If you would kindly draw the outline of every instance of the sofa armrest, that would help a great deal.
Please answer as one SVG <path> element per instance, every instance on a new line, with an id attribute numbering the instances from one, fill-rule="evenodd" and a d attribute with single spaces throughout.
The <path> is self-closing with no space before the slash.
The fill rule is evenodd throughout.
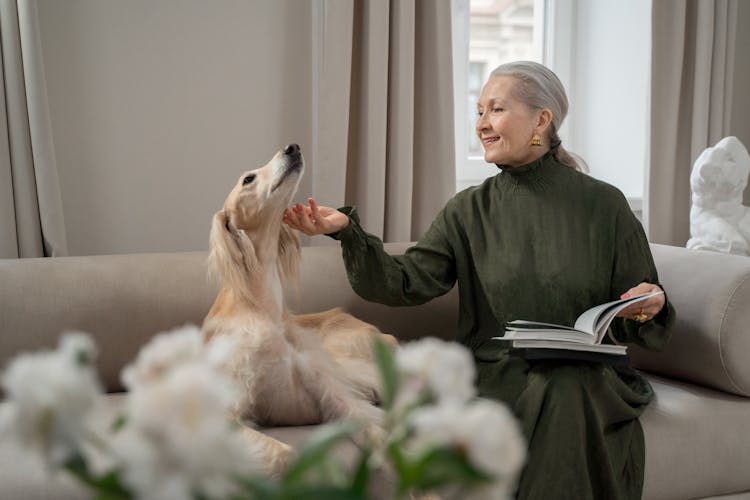
<path id="1" fill-rule="evenodd" d="M 662 352 L 653 352 L 635 347 L 629 348 L 634 366 L 643 370 L 696 383 L 742 396 L 750 396 L 750 304 L 750 258 L 670 246 L 652 244 L 651 248 L 661 281 L 676 310 L 676 322 L 671 340 Z"/>

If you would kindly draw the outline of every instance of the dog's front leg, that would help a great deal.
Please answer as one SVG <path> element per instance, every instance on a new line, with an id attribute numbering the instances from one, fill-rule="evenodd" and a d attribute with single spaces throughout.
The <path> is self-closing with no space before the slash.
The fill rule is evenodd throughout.
<path id="1" fill-rule="evenodd" d="M 242 425 L 240 434 L 251 452 L 255 462 L 262 470 L 261 471 L 265 476 L 276 478 L 280 477 L 285 471 L 296 455 L 295 450 L 290 446 L 248 426 Z"/>

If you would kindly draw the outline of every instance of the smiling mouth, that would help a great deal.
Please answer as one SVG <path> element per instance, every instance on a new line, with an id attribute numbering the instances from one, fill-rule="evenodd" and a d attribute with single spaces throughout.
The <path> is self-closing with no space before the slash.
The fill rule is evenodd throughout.
<path id="1" fill-rule="evenodd" d="M 495 143 L 499 141 L 499 137 L 488 137 L 482 139 L 482 144 L 483 142 L 484 146 L 488 146 Z"/>
<path id="2" fill-rule="evenodd" d="M 301 159 L 297 159 L 288 165 L 280 178 L 271 188 L 271 192 L 274 192 L 277 188 L 281 186 L 286 179 L 293 173 L 297 172 L 302 169 L 303 163 Z"/>

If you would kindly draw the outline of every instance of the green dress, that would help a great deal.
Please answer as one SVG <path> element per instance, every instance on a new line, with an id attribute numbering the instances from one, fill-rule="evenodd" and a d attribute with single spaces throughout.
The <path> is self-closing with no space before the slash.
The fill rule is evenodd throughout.
<path id="1" fill-rule="evenodd" d="M 448 292 L 457 280 L 460 300 L 456 339 L 473 352 L 477 368 L 479 395 L 508 403 L 520 420 L 529 445 L 528 460 L 519 482 L 518 499 L 636 499 L 641 497 L 645 454 L 643 434 L 638 418 L 653 395 L 650 385 L 629 366 L 574 360 L 527 360 L 506 342 L 491 339 L 503 333 L 505 323 L 516 318 L 571 325 L 580 313 L 595 305 L 614 300 L 639 282 L 659 283 L 645 233 L 620 190 L 561 164 L 549 153 L 532 163 L 514 168 L 500 167 L 502 171 L 479 186 L 462 191 L 449 201 L 417 244 L 398 257 L 386 254 L 380 240 L 361 229 L 355 209 L 342 208 L 352 222 L 333 237 L 340 240 L 348 276 L 354 291 L 367 300 L 395 306 L 420 304 Z M 611 326 L 617 341 L 633 343 L 652 349 L 661 349 L 668 340 L 675 313 L 669 301 L 655 318 L 642 324 L 618 317 Z"/>

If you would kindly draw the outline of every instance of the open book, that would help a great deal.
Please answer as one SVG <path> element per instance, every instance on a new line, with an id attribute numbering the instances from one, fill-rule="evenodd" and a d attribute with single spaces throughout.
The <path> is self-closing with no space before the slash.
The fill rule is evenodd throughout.
<path id="1" fill-rule="evenodd" d="M 577 319 L 573 327 L 523 320 L 517 320 L 507 323 L 505 335 L 494 339 L 513 341 L 513 348 L 561 349 L 565 350 L 597 352 L 605 354 L 622 355 L 626 354 L 626 346 L 606 344 L 601 343 L 608 330 L 611 322 L 621 310 L 633 304 L 664 293 L 663 290 L 634 296 L 599 305 L 584 311 Z"/>

